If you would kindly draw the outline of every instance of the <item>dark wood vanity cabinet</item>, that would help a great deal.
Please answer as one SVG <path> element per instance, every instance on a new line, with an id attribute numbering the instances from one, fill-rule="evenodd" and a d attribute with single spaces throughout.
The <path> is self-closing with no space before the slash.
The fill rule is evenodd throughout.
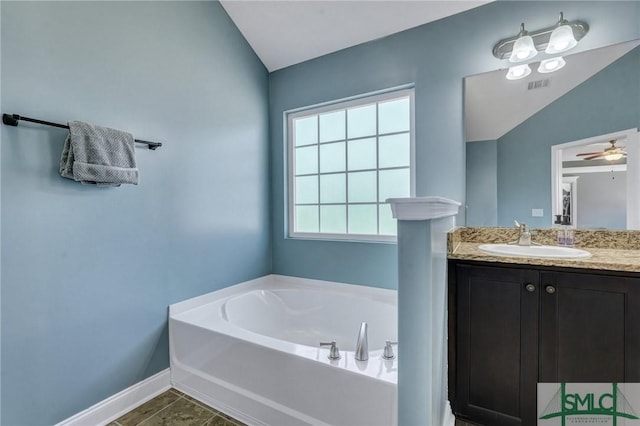
<path id="1" fill-rule="evenodd" d="M 522 424 L 521 419 L 535 418 L 535 405 L 529 404 L 530 399 L 535 402 L 538 358 L 538 343 L 537 339 L 539 278 L 537 271 L 525 269 L 476 266 L 468 264 L 455 263 L 450 266 L 449 295 L 449 356 L 449 387 L 453 409 L 458 416 L 487 425 L 513 425 Z"/>
<path id="2" fill-rule="evenodd" d="M 538 382 L 640 382 L 640 278 L 611 275 L 594 275 L 586 273 L 556 272 L 541 271 L 540 276 L 540 326 Z"/>
<path id="3" fill-rule="evenodd" d="M 535 426 L 537 414 L 537 382 L 640 382 L 640 274 L 591 271 L 463 261 L 449 261 L 449 395 L 453 409 L 458 417 L 488 426 L 511 425 Z"/>

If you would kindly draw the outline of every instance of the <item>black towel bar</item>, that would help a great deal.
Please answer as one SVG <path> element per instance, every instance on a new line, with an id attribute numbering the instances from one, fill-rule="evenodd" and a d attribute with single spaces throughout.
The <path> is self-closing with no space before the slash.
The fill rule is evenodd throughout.
<path id="1" fill-rule="evenodd" d="M 22 116 L 15 114 L 2 114 L 2 120 L 5 125 L 18 126 L 19 121 L 21 120 L 49 126 L 67 129 L 70 127 L 67 125 L 45 121 Z M 156 142 L 152 142 L 143 140 L 135 139 L 135 142 L 144 144 L 148 145 L 148 149 L 154 150 L 162 145 L 162 143 Z"/>

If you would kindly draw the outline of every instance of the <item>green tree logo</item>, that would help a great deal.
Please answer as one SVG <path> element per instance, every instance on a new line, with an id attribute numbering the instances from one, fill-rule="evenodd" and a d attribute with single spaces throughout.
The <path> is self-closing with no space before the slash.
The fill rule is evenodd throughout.
<path id="1" fill-rule="evenodd" d="M 611 393 L 606 392 L 601 394 L 593 393 L 566 393 L 566 383 L 561 383 L 559 388 L 543 411 L 539 419 L 544 420 L 559 417 L 561 418 L 561 425 L 565 426 L 566 418 L 570 416 L 607 416 L 612 417 L 613 426 L 617 426 L 617 418 L 635 419 L 639 419 L 626 397 L 620 390 L 617 383 L 612 383 L 612 388 Z"/>

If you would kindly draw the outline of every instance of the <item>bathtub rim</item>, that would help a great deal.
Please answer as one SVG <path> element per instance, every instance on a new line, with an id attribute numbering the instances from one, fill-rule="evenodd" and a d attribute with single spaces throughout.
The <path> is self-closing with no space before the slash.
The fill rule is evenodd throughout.
<path id="1" fill-rule="evenodd" d="M 271 289 L 274 284 L 281 284 L 283 288 L 298 289 L 301 284 L 307 287 L 325 290 L 329 289 L 334 290 L 340 287 L 343 293 L 345 288 L 354 291 L 367 291 L 371 293 L 372 298 L 385 302 L 390 297 L 394 299 L 397 307 L 397 291 L 390 289 L 338 282 L 305 278 L 275 274 L 270 274 L 247 281 L 230 285 L 221 289 L 188 299 L 169 305 L 169 317 L 175 317 L 185 312 L 206 304 L 214 302 L 221 298 L 225 298 L 235 294 L 240 290 L 251 291 L 249 290 Z"/>
<path id="2" fill-rule="evenodd" d="M 234 285 L 174 304 L 169 306 L 169 322 L 177 321 L 234 339 L 265 347 L 288 354 L 294 354 L 312 361 L 372 379 L 397 385 L 397 357 L 392 360 L 382 359 L 383 349 L 371 350 L 369 361 L 355 361 L 353 351 L 341 350 L 342 356 L 340 360 L 328 360 L 329 349 L 304 345 L 283 340 L 251 331 L 226 321 L 222 316 L 221 308 L 228 299 L 237 295 L 256 290 L 291 289 L 314 289 L 339 293 L 353 294 L 353 292 L 365 293 L 371 299 L 385 303 L 393 302 L 397 305 L 397 291 L 344 283 L 271 274 Z M 210 326 L 195 322 L 189 317 L 205 306 L 209 306 L 216 314 L 216 323 Z M 396 348 L 396 355 L 400 351 Z"/>

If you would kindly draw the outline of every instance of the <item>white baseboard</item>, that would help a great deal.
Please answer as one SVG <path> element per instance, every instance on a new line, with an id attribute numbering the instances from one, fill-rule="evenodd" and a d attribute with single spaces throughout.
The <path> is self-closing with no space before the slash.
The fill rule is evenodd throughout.
<path id="1" fill-rule="evenodd" d="M 100 426 L 105 425 L 149 400 L 171 388 L 170 377 L 170 369 L 168 368 L 122 391 L 55 425 L 56 426 Z"/>

